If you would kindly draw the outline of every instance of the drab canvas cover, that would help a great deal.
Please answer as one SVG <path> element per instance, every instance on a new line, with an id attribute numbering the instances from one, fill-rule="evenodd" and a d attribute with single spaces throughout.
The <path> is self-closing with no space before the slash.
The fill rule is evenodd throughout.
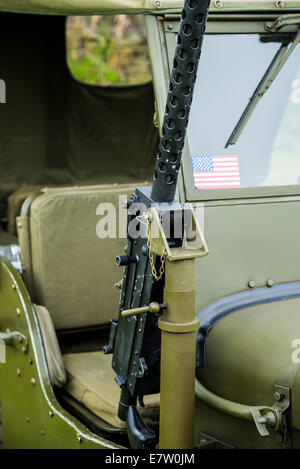
<path id="1" fill-rule="evenodd" d="M 151 180 L 153 171 L 158 135 L 153 125 L 154 99 L 152 83 L 139 86 L 105 88 L 81 84 L 71 76 L 66 64 L 65 37 L 65 18 L 33 15 L 24 15 L 0 13 L 1 69 L 0 76 L 6 83 L 6 104 L 0 104 L 0 200 L 22 184 L 64 185 L 69 184 L 90 184 Z"/>
<path id="2" fill-rule="evenodd" d="M 9 11 L 15 11 L 31 13 L 35 13 L 73 15 L 109 14 L 128 13 L 156 13 L 176 11 L 180 11 L 183 6 L 183 0 L 161 0 L 158 6 L 153 0 L 0 0 L 0 8 Z M 220 7 L 220 2 L 212 2 L 210 7 L 211 11 L 221 12 L 226 11 L 234 11 L 242 9 L 253 11 L 261 11 L 271 9 L 278 10 L 277 2 L 274 0 L 223 0 Z M 286 0 L 283 2 L 285 10 L 290 9 L 300 9 L 300 4 L 299 0 Z"/>

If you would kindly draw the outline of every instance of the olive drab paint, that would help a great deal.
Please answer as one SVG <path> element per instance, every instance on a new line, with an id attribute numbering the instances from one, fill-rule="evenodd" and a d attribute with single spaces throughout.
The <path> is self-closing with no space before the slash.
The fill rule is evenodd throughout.
<path id="1" fill-rule="evenodd" d="M 300 448 L 300 302 L 299 279 L 300 185 L 246 187 L 229 190 L 198 191 L 195 187 L 192 172 L 189 135 L 187 135 L 181 161 L 181 169 L 176 175 L 177 184 L 175 196 L 180 203 L 201 204 L 201 218 L 205 220 L 205 236 L 210 252 L 196 259 L 183 257 L 187 253 L 174 243 L 164 260 L 162 281 L 154 282 L 149 261 L 149 245 L 155 269 L 159 271 L 165 238 L 158 218 L 147 217 L 148 209 L 156 210 L 146 204 L 145 214 L 139 214 L 138 223 L 157 223 L 159 234 L 157 242 L 130 238 L 125 251 L 115 252 L 125 269 L 116 266 L 106 252 L 94 272 L 100 296 L 102 283 L 113 271 L 119 272 L 115 293 L 127 315 L 118 333 L 114 319 L 105 351 L 113 351 L 117 339 L 122 346 L 112 356 L 122 390 L 119 405 L 119 417 L 123 418 L 123 431 L 112 429 L 85 406 L 62 390 L 54 390 L 50 380 L 47 351 L 35 311 L 32 288 L 34 271 L 30 270 L 30 257 L 21 260 L 26 264 L 22 277 L 5 257 L 0 257 L 0 396 L 4 448 L 95 448 L 112 450 L 109 462 L 123 462 L 116 450 L 126 447 L 155 447 L 157 440 L 157 425 L 144 432 L 148 439 L 135 438 L 136 416 L 133 411 L 137 397 L 152 386 L 155 392 L 160 391 L 160 448 L 242 448 L 255 449 Z M 165 110 L 183 2 L 176 0 L 165 0 L 146 3 L 142 0 L 126 1 L 95 0 L 34 0 L 26 7 L 23 0 L 0 0 L 0 8 L 15 13 L 48 13 L 50 22 L 60 15 L 81 14 L 144 13 L 159 129 L 164 126 Z M 289 21 L 288 34 L 295 35 L 300 11 L 300 1 L 248 0 L 228 0 L 211 2 L 206 34 L 242 34 L 279 35 L 271 30 L 283 17 Z M 117 222 L 118 214 L 109 206 L 93 206 L 93 235 L 99 246 L 104 238 L 124 237 L 127 213 L 119 204 L 120 230 Z M 43 139 L 45 128 L 51 139 L 54 120 L 49 118 L 32 126 L 31 113 L 19 120 L 5 140 L 6 150 L 12 163 L 18 133 L 25 123 L 34 130 L 38 148 L 48 148 Z M 153 161 L 142 160 L 139 153 L 126 174 L 138 187 L 137 193 L 142 202 L 149 201 L 151 190 L 144 182 L 143 165 L 147 165 L 147 174 L 151 174 L 157 155 L 153 152 Z M 206 366 L 196 367 L 195 342 L 201 326 L 201 312 L 214 305 L 212 316 L 202 318 L 209 331 L 205 349 Z M 31 203 L 36 193 L 23 206 L 18 228 L 20 240 L 28 242 Z M 113 184 L 118 175 L 108 145 L 97 153 L 111 179 L 103 182 Z M 5 80 L 0 80 L 0 94 L 1 112 L 5 113 L 16 93 L 11 92 L 7 101 Z M 294 296 L 271 301 L 277 286 L 291 285 Z M 291 106 L 300 106 L 300 83 L 297 77 L 291 84 Z M 268 302 L 243 303 L 245 294 L 250 299 L 261 291 L 268 296 Z M 85 296 L 86 272 L 82 272 L 82 284 L 74 286 L 71 294 Z M 79 328 L 75 334 L 80 346 L 86 344 L 86 332 Z M 153 104 L 153 93 L 148 90 L 140 98 Z M 172 462 L 156 454 L 151 462 Z M 83 151 L 87 160 L 89 156 L 85 143 L 74 150 Z M 227 314 L 215 321 L 230 299 Z M 65 236 L 70 246 L 76 233 L 70 232 Z M 126 147 L 118 163 L 126 161 Z M 17 92 L 23 94 L 21 75 Z M 141 177 L 130 178 L 134 168 Z M 17 119 L 19 114 L 9 107 L 9 112 Z M 56 268 L 60 273 L 60 259 L 57 255 Z M 152 139 L 153 149 L 157 148 L 157 139 Z M 160 166 L 160 176 L 164 177 L 164 166 Z M 129 461 L 138 464 L 138 455 Z M 44 101 L 55 103 L 50 95 Z M 183 460 L 174 458 L 173 463 L 180 464 Z M 159 365 L 163 376 L 159 382 Z M 220 73 L 218 87 L 223 85 Z M 73 260 L 80 252 L 72 252 Z M 82 232 L 88 228 L 82 222 Z M 58 330 L 60 341 L 65 339 Z M 129 441 L 124 432 L 127 426 Z M 69 280 L 70 270 L 64 277 Z M 79 96 L 78 89 L 72 99 Z M 37 100 L 34 107 L 41 108 Z M 105 94 L 103 102 L 110 96 Z"/>

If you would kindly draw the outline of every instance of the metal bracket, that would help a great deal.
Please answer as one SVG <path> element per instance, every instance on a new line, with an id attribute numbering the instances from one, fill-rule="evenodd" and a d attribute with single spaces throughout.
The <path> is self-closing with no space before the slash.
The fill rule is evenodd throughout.
<path id="1" fill-rule="evenodd" d="M 278 18 L 273 22 L 266 22 L 265 25 L 265 29 L 270 32 L 276 32 L 280 30 L 282 28 L 286 26 L 290 26 L 299 25 L 300 23 L 300 15 L 283 15 Z"/>
<path id="2" fill-rule="evenodd" d="M 248 407 L 251 413 L 256 426 L 259 432 L 263 436 L 269 436 L 269 428 L 271 428 L 275 431 L 280 432 L 286 435 L 287 426 L 286 419 L 284 412 L 289 408 L 290 404 L 290 388 L 278 384 L 274 384 L 274 394 L 275 402 L 272 407 Z"/>
<path id="3" fill-rule="evenodd" d="M 17 331 L 12 331 L 14 332 L 5 332 L 7 333 L 0 332 L 0 340 L 2 340 L 7 345 L 12 346 L 17 349 L 21 348 L 21 350 L 25 353 L 29 352 L 28 351 L 28 339 L 24 335 Z"/>
<path id="4" fill-rule="evenodd" d="M 148 210 L 148 216 L 151 221 L 151 234 L 152 250 L 154 254 L 161 255 L 162 249 L 165 249 L 167 259 L 171 261 L 178 260 L 192 259 L 205 256 L 209 253 L 207 245 L 198 219 L 191 204 L 185 204 L 184 207 L 185 214 L 183 239 L 183 244 L 179 247 L 170 247 L 168 243 L 166 234 L 163 227 L 162 218 L 163 215 L 162 210 L 157 207 L 153 207 Z M 178 210 L 182 210 L 182 206 L 180 206 Z"/>
<path id="5" fill-rule="evenodd" d="M 289 387 L 276 384 L 274 384 L 274 397 L 276 401 L 273 407 L 276 408 L 279 413 L 281 418 L 278 421 L 278 425 L 276 430 L 281 433 L 282 437 L 282 442 L 285 446 L 287 439 L 287 422 L 286 415 L 283 413 L 290 407 L 290 397 L 291 391 Z"/>

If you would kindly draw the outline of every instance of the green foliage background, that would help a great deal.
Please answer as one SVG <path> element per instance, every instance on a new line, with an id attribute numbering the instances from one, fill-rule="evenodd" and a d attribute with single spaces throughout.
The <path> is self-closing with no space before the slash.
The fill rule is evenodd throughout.
<path id="1" fill-rule="evenodd" d="M 67 47 L 68 53 L 67 58 L 69 67 L 74 78 L 87 84 L 107 86 L 112 85 L 130 85 L 151 81 L 151 71 L 147 48 L 146 36 L 142 16 L 136 16 L 118 15 L 113 17 L 103 16 L 81 17 L 69 17 L 67 23 Z"/>

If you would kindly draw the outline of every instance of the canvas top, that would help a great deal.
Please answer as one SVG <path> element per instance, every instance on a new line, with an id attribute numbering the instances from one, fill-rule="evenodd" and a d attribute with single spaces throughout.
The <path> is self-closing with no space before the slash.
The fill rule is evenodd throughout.
<path id="1" fill-rule="evenodd" d="M 6 11 L 24 13 L 32 13 L 62 15 L 124 14 L 130 14 L 145 13 L 154 14 L 178 12 L 182 9 L 183 4 L 183 0 L 0 0 L 0 11 Z M 300 0 L 216 0 L 211 2 L 211 12 L 217 13 L 242 11 L 253 12 L 263 12 L 270 11 L 279 12 L 282 14 L 292 11 L 300 11 Z"/>

